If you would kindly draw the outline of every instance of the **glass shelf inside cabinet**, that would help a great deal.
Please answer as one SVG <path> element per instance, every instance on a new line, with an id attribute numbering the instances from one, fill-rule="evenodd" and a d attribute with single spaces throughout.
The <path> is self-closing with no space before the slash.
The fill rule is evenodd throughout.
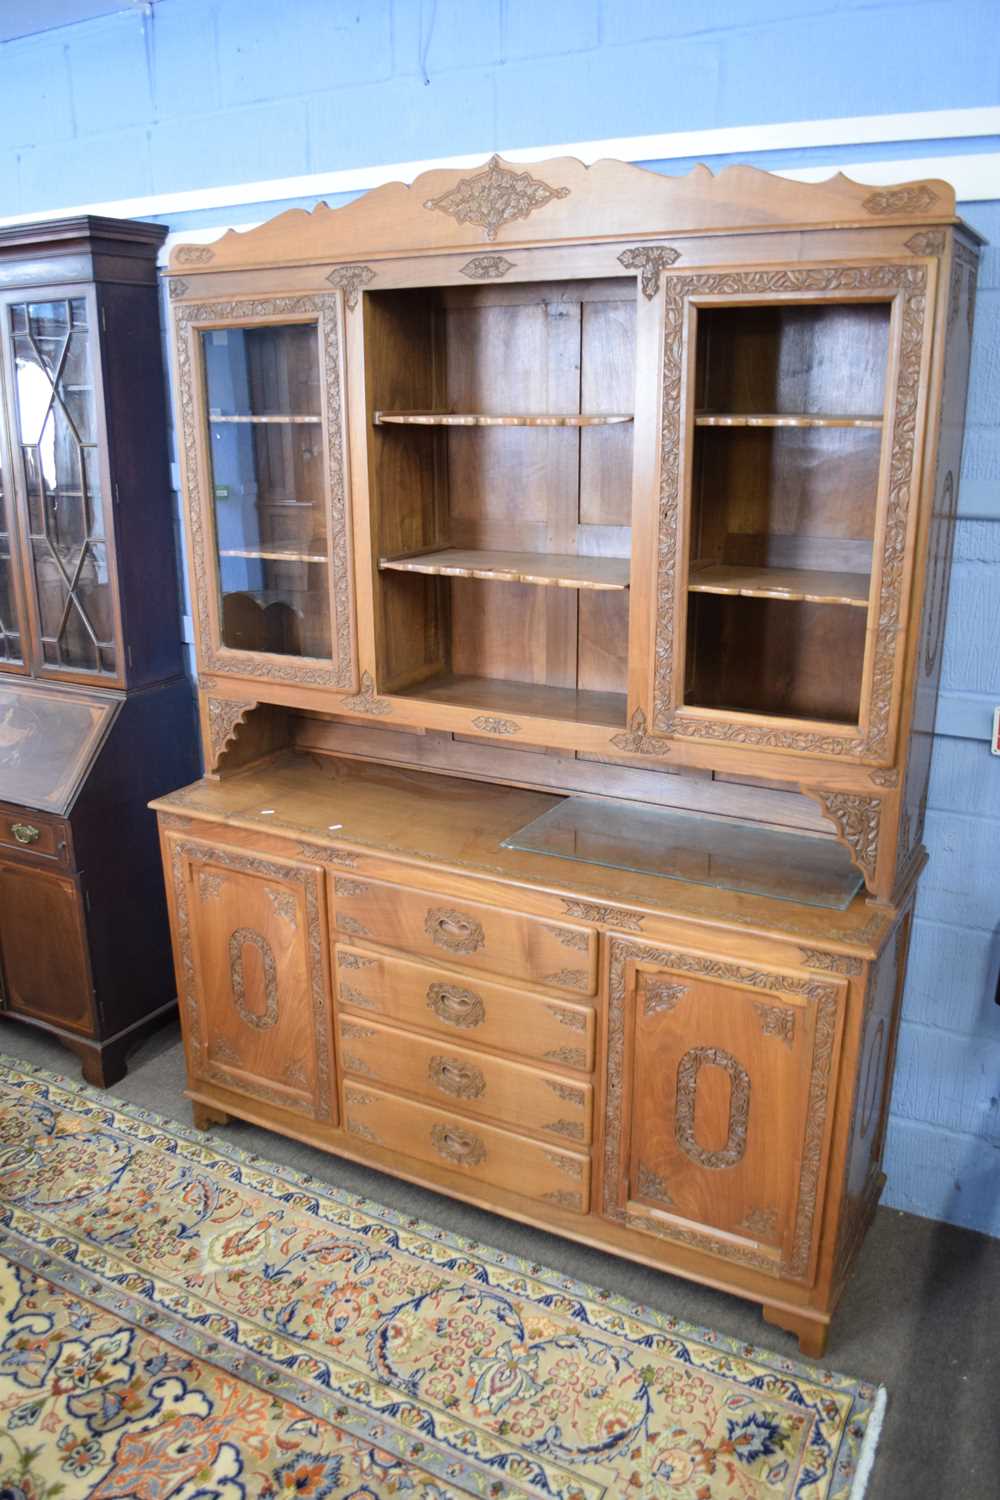
<path id="1" fill-rule="evenodd" d="M 836 910 L 845 910 L 863 885 L 862 875 L 852 864 L 847 849 L 831 837 L 785 832 L 732 819 L 584 798 L 569 798 L 502 840 L 502 847 L 573 861 Z"/>
<path id="2" fill-rule="evenodd" d="M 207 394 L 222 642 L 225 647 L 253 652 L 312 658 L 330 657 L 329 546 L 324 524 L 325 477 L 317 328 L 313 322 L 300 324 L 206 330 L 202 334 Z"/>

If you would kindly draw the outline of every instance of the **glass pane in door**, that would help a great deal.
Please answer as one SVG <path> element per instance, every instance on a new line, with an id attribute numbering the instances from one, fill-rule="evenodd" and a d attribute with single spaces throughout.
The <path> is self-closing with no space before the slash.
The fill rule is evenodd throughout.
<path id="1" fill-rule="evenodd" d="M 86 300 L 82 297 L 10 306 L 15 369 L 18 433 L 26 490 L 30 547 L 40 623 L 42 660 L 46 666 L 112 675 L 116 669 L 114 613 L 101 490 L 91 339 Z"/>
<path id="2" fill-rule="evenodd" d="M 22 659 L 22 648 L 17 616 L 12 573 L 11 539 L 10 535 L 7 498 L 4 491 L 4 475 L 0 469 L 0 663 L 20 663 Z"/>
<path id="3" fill-rule="evenodd" d="M 327 659 L 331 653 L 328 540 L 325 517 L 325 481 L 317 325 L 313 323 L 240 329 L 206 330 L 201 333 L 206 378 L 220 599 L 221 644 L 234 649 Z"/>

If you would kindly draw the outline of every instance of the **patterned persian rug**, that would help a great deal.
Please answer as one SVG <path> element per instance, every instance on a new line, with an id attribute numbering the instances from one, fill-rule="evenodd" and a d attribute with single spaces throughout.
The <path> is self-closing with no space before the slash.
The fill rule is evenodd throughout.
<path id="1" fill-rule="evenodd" d="M 0 1059 L 0 1489 L 5 1500 L 292 1500 L 477 1497 L 508 1500 L 859 1500 L 885 1396 L 873 1387 L 695 1328 L 239 1151 L 55 1075 Z"/>

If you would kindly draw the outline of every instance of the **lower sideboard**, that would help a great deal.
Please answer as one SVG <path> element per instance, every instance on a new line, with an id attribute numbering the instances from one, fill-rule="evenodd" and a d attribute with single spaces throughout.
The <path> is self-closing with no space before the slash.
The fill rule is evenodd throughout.
<path id="1" fill-rule="evenodd" d="M 188 1091 L 199 1127 L 236 1116 L 503 1214 L 759 1302 L 767 1320 L 795 1334 L 805 1354 L 822 1355 L 831 1316 L 877 1201 L 911 902 L 896 910 L 856 903 L 848 914 L 662 882 L 661 906 L 624 902 L 616 872 L 541 860 L 537 879 L 512 880 L 304 833 L 266 808 L 267 823 L 212 810 L 219 793 L 203 782 L 204 794 L 162 799 L 159 809 L 188 1073 Z"/>

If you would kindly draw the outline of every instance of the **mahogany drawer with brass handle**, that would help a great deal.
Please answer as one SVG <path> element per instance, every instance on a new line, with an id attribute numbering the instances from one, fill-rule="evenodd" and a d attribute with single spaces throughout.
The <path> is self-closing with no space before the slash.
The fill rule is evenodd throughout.
<path id="1" fill-rule="evenodd" d="M 459 1044 L 468 1040 L 483 1048 L 497 1048 L 546 1065 L 589 1072 L 593 1066 L 595 1013 L 591 1005 L 490 981 L 477 975 L 463 975 L 428 964 L 337 944 L 335 966 L 339 1006 L 387 1022 L 398 1022 Z"/>
<path id="2" fill-rule="evenodd" d="M 18 813 L 7 811 L 0 812 L 0 844 L 10 848 L 51 859 L 66 861 L 68 848 L 65 826 L 60 820 L 50 820 L 32 810 L 26 809 Z"/>
<path id="3" fill-rule="evenodd" d="M 573 1212 L 586 1212 L 589 1205 L 590 1157 L 488 1125 L 461 1118 L 444 1109 L 432 1107 L 347 1079 L 343 1085 L 345 1131 L 355 1141 L 381 1147 L 440 1170 L 458 1171 L 474 1180 Z"/>
<path id="4" fill-rule="evenodd" d="M 585 1147 L 592 1140 L 592 1085 L 498 1057 L 376 1023 L 368 1018 L 340 1015 L 340 1063 L 345 1072 L 378 1085 L 403 1090 L 429 1102 L 452 1106 L 462 1114 L 481 1117 L 575 1146 Z"/>
<path id="5" fill-rule="evenodd" d="M 597 973 L 597 938 L 594 930 L 461 900 L 368 880 L 331 876 L 334 938 L 338 940 L 368 940 L 417 956 L 429 957 L 585 996 L 595 994 Z"/>

